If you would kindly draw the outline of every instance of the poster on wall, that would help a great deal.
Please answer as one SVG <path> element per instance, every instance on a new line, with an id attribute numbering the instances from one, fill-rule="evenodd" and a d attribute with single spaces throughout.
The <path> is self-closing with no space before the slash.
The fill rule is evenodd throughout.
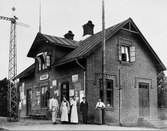
<path id="1" fill-rule="evenodd" d="M 24 98 L 24 92 L 20 92 L 20 99 L 23 100 Z"/>
<path id="2" fill-rule="evenodd" d="M 52 82 L 52 86 L 57 86 L 57 80 L 53 80 Z"/>
<path id="3" fill-rule="evenodd" d="M 70 89 L 69 95 L 72 96 L 74 96 L 74 89 Z"/>
<path id="4" fill-rule="evenodd" d="M 24 96 L 23 103 L 23 105 L 26 105 L 26 96 Z"/>
<path id="5" fill-rule="evenodd" d="M 74 75 L 72 75 L 72 82 L 77 82 L 78 80 L 78 74 Z"/>
<path id="6" fill-rule="evenodd" d="M 59 90 L 55 90 L 54 93 L 56 96 L 59 96 Z"/>
<path id="7" fill-rule="evenodd" d="M 22 86 L 21 91 L 22 92 L 24 92 L 25 83 L 23 81 L 21 88 Z"/>
<path id="8" fill-rule="evenodd" d="M 81 91 L 80 92 L 80 103 L 84 100 L 81 98 L 85 97 L 85 94 L 83 90 Z"/>

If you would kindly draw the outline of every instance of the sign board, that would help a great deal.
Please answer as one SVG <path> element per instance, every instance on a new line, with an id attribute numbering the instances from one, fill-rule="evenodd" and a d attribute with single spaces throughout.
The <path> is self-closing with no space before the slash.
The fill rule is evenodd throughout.
<path id="1" fill-rule="evenodd" d="M 74 75 L 72 75 L 72 82 L 77 82 L 78 80 L 78 74 Z"/>
<path id="2" fill-rule="evenodd" d="M 41 82 L 43 80 L 45 80 L 49 78 L 49 75 L 47 74 L 43 74 L 45 75 L 41 75 L 40 78 Z"/>

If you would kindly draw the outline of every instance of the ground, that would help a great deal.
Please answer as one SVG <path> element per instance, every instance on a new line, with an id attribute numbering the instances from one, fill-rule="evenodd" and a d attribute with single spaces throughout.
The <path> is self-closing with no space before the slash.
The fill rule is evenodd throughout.
<path id="1" fill-rule="evenodd" d="M 86 124 L 88 125 L 80 124 L 59 124 L 61 123 L 54 125 L 52 124 L 51 120 L 40 120 L 24 119 L 20 119 L 19 122 L 7 122 L 6 119 L 1 117 L 0 120 L 0 130 L 32 130 L 156 130 L 156 129 L 140 127 L 124 127 L 114 126 L 100 125 Z"/>

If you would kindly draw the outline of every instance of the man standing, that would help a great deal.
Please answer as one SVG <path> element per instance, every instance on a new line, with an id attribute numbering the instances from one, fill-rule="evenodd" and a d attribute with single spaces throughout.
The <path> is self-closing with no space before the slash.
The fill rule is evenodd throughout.
<path id="1" fill-rule="evenodd" d="M 52 113 L 52 120 L 53 124 L 56 124 L 57 112 L 58 114 L 59 107 L 57 99 L 54 97 L 53 96 L 50 100 L 49 105 L 49 107 Z"/>
<path id="2" fill-rule="evenodd" d="M 87 124 L 87 120 L 88 106 L 88 102 L 87 102 L 85 97 L 82 98 L 83 100 L 80 105 L 80 110 L 82 114 L 83 122 L 85 124 Z"/>

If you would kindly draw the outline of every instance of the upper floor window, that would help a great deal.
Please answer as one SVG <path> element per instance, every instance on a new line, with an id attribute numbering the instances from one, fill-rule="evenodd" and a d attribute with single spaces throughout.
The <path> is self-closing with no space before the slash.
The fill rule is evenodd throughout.
<path id="1" fill-rule="evenodd" d="M 129 62 L 135 62 L 135 46 L 132 45 L 132 41 L 121 38 L 119 40 L 119 46 L 118 44 L 119 50 L 119 59 L 120 61 Z"/>
<path id="2" fill-rule="evenodd" d="M 47 52 L 41 52 L 43 53 L 39 53 L 36 58 L 37 58 L 38 64 L 38 70 L 40 71 L 45 69 L 51 65 L 51 54 Z"/>
<path id="3" fill-rule="evenodd" d="M 130 53 L 129 48 L 130 47 L 122 45 L 121 48 L 121 60 L 123 61 L 127 61 L 128 63 L 130 59 L 129 56 L 129 51 Z"/>

